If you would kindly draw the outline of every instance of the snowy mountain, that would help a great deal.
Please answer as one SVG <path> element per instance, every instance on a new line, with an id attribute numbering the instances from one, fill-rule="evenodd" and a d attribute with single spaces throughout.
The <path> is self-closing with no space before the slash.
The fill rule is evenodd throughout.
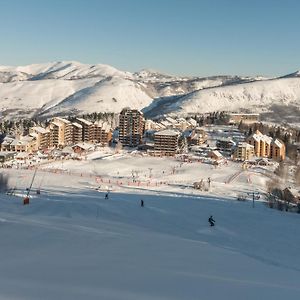
<path id="1" fill-rule="evenodd" d="M 29 117 L 36 116 L 49 117 L 60 114 L 97 112 L 119 112 L 122 108 L 127 106 L 143 110 L 147 115 L 152 117 L 168 113 L 184 114 L 191 113 L 199 113 L 220 110 L 263 110 L 268 112 L 273 105 L 292 105 L 299 109 L 300 81 L 300 73 L 296 72 L 276 79 L 269 79 L 261 77 L 220 76 L 204 77 L 184 77 L 174 76 L 151 70 L 144 70 L 134 73 L 121 71 L 111 66 L 101 64 L 90 65 L 72 61 L 57 62 L 16 67 L 0 66 L 0 111 L 5 118 Z"/>
<path id="2" fill-rule="evenodd" d="M 282 78 L 267 80 L 255 81 L 246 83 L 226 85 L 194 91 L 194 92 L 178 97 L 168 97 L 163 99 L 159 99 L 153 102 L 152 105 L 145 110 L 149 115 L 156 115 L 159 111 L 164 113 L 191 114 L 197 112 L 205 113 L 218 110 L 235 111 L 249 110 L 258 112 L 267 111 L 274 106 L 293 106 L 299 109 L 300 105 L 300 78 Z"/>

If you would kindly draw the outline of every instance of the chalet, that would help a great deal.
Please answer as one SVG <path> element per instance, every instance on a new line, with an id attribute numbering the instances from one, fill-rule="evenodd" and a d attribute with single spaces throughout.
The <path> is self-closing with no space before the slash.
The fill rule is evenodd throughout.
<path id="1" fill-rule="evenodd" d="M 74 152 L 75 153 L 80 154 L 84 154 L 92 150 L 93 150 L 94 146 L 93 145 L 88 143 L 82 142 L 83 143 L 79 143 L 73 146 L 72 147 L 72 148 Z"/>
<path id="2" fill-rule="evenodd" d="M 14 156 L 17 154 L 14 152 L 0 152 L 0 163 L 3 163 L 10 160 L 14 159 Z"/>
<path id="3" fill-rule="evenodd" d="M 210 151 L 208 154 L 208 157 L 216 161 L 219 161 L 223 159 L 223 155 L 218 151 L 216 150 L 212 150 L 214 151 Z"/>

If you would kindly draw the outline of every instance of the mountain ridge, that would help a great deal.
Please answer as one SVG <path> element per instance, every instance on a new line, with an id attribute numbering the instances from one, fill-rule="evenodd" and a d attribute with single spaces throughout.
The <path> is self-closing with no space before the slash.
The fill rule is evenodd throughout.
<path id="1" fill-rule="evenodd" d="M 117 113 L 124 107 L 128 106 L 145 111 L 146 115 L 153 117 L 169 113 L 185 115 L 192 113 L 203 113 L 218 110 L 260 110 L 267 111 L 273 105 L 294 105 L 300 108 L 300 75 L 299 71 L 280 77 L 272 78 L 223 75 L 206 77 L 192 76 L 175 76 L 150 69 L 146 69 L 133 73 L 119 70 L 110 65 L 100 64 L 91 65 L 73 61 L 55 62 L 14 67 L 8 66 L 0 66 L 0 110 L 3 117 L 8 118 L 28 117 L 37 116 L 50 117 L 56 114 L 80 113 L 101 112 L 112 112 Z"/>

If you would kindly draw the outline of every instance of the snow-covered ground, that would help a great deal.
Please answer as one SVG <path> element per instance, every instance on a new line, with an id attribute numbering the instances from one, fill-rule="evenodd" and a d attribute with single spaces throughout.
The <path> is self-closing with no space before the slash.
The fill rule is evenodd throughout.
<path id="1" fill-rule="evenodd" d="M 1 194 L 0 209 L 0 234 L 1 238 L 0 257 L 0 299 L 139 299 L 277 299 L 299 299 L 300 256 L 299 215 L 268 209 L 263 202 L 257 202 L 253 209 L 251 201 L 239 202 L 235 200 L 237 193 L 258 190 L 263 192 L 268 170 L 252 169 L 241 173 L 241 165 L 229 163 L 218 169 L 206 164 L 181 162 L 171 158 L 141 157 L 137 155 L 125 153 L 116 154 L 99 152 L 82 161 L 51 162 L 40 167 L 33 184 L 30 205 L 23 206 L 21 197 L 30 183 L 35 170 L 6 169 L 1 172 L 8 175 L 10 187 L 16 187 L 16 196 Z M 212 179 L 210 190 L 205 193 L 190 188 L 193 181 L 208 177 Z M 207 220 L 212 214 L 217 222 L 214 228 L 209 227 Z M 109 200 L 103 199 L 109 189 Z M 145 207 L 140 207 L 141 198 L 145 203 Z M 41 195 L 36 194 L 36 189 L 41 189 Z"/>
<path id="2" fill-rule="evenodd" d="M 290 123 L 299 123 L 300 78 L 298 72 L 278 78 L 227 76 L 197 77 L 181 77 L 168 75 L 149 70 L 133 73 L 121 71 L 111 66 L 99 64 L 95 65 L 84 64 L 72 61 L 57 62 L 16 67 L 0 66 L 0 111 L 3 117 L 10 119 L 15 118 L 37 116 L 50 117 L 54 115 L 64 115 L 96 112 L 112 112 L 119 113 L 125 106 L 143 110 L 147 116 L 155 117 L 170 113 L 183 115 L 226 110 L 227 111 L 239 111 L 243 110 L 256 111 L 263 113 L 262 119 L 275 122 L 284 120 Z M 273 119 L 277 116 L 278 120 Z"/>

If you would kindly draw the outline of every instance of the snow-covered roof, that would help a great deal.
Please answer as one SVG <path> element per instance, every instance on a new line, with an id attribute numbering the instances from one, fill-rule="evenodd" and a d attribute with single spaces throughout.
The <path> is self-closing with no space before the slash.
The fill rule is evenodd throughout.
<path id="1" fill-rule="evenodd" d="M 252 134 L 248 139 L 252 137 L 255 141 L 259 142 L 262 141 L 268 144 L 270 144 L 272 142 L 272 138 L 268 136 L 261 133 L 260 131 L 256 130 L 255 133 Z"/>
<path id="2" fill-rule="evenodd" d="M 54 126 L 60 127 L 61 125 L 59 122 L 53 121 L 52 120 L 51 125 L 56 125 Z"/>
<path id="3" fill-rule="evenodd" d="M 217 141 L 224 142 L 230 142 L 234 144 L 235 144 L 235 143 L 231 137 L 221 137 L 220 139 L 219 137 Z"/>
<path id="4" fill-rule="evenodd" d="M 259 116 L 259 113 L 229 113 L 230 116 Z"/>
<path id="5" fill-rule="evenodd" d="M 14 138 L 10 137 L 4 137 L 2 144 L 3 145 L 7 145 L 11 144 L 14 140 Z"/>
<path id="6" fill-rule="evenodd" d="M 161 121 L 160 124 L 161 124 L 165 127 L 171 126 L 173 124 L 165 120 Z"/>
<path id="7" fill-rule="evenodd" d="M 26 152 L 19 152 L 16 156 L 17 159 L 21 159 L 28 158 L 29 154 Z"/>
<path id="8" fill-rule="evenodd" d="M 106 132 L 110 131 L 111 130 L 111 126 L 108 122 L 104 121 L 100 121 L 102 120 L 95 122 L 94 124 Z"/>
<path id="9" fill-rule="evenodd" d="M 170 117 L 166 117 L 166 121 L 167 121 L 172 124 L 176 124 L 178 122 L 176 120 Z"/>
<path id="10" fill-rule="evenodd" d="M 67 124 L 72 123 L 70 121 L 60 117 L 55 117 L 53 121 L 57 121 Z"/>
<path id="11" fill-rule="evenodd" d="M 261 137 L 262 138 L 260 139 L 266 143 L 270 144 L 272 142 L 272 138 L 266 135 L 262 135 Z"/>
<path id="12" fill-rule="evenodd" d="M 237 146 L 237 147 L 244 148 L 254 148 L 254 146 L 249 144 L 245 142 L 239 142 Z"/>
<path id="13" fill-rule="evenodd" d="M 188 121 L 191 125 L 195 127 L 196 125 L 197 127 L 197 121 L 195 119 L 191 118 L 189 119 L 188 120 Z"/>
<path id="14" fill-rule="evenodd" d="M 84 124 L 89 126 L 93 124 L 91 121 L 86 120 L 82 118 L 77 118 L 77 120 L 83 123 L 84 123 Z"/>
<path id="15" fill-rule="evenodd" d="M 93 146 L 93 145 L 88 143 L 82 142 L 83 143 L 78 143 L 72 146 L 72 148 L 78 147 L 84 149 L 82 150 L 87 150 L 92 148 Z"/>
<path id="16" fill-rule="evenodd" d="M 29 136 L 33 136 L 31 137 L 37 138 L 38 137 L 38 133 L 37 132 L 33 132 L 29 134 L 31 135 Z"/>
<path id="17" fill-rule="evenodd" d="M 159 131 L 153 134 L 156 135 L 164 135 L 168 136 L 166 135 L 172 136 L 176 136 L 180 135 L 180 132 L 179 131 L 168 129 L 170 130 L 165 130 Z"/>
<path id="18" fill-rule="evenodd" d="M 82 125 L 76 122 L 73 122 L 72 125 L 78 128 L 82 128 Z"/>
<path id="19" fill-rule="evenodd" d="M 33 130 L 38 133 L 45 134 L 43 133 L 47 133 L 50 131 L 40 126 L 34 126 L 36 127 L 31 127 L 31 130 Z"/>
<path id="20" fill-rule="evenodd" d="M 216 156 L 222 158 L 220 157 L 224 157 L 222 155 L 219 151 L 215 150 L 211 151 L 210 153 L 215 155 Z"/>
<path id="21" fill-rule="evenodd" d="M 0 156 L 7 156 L 15 154 L 17 152 L 9 151 L 0 151 Z"/>
<path id="22" fill-rule="evenodd" d="M 273 145 L 274 143 L 277 147 L 281 148 L 283 145 L 281 141 L 277 139 L 275 139 L 274 141 L 273 139 Z"/>
<path id="23" fill-rule="evenodd" d="M 13 140 L 11 144 L 12 146 L 21 145 L 26 145 L 33 140 L 34 140 L 34 137 L 30 136 L 22 136 L 19 138 L 17 138 Z"/>
<path id="24" fill-rule="evenodd" d="M 72 147 L 68 146 L 67 146 L 62 149 L 62 153 L 67 154 L 72 154 L 73 152 L 73 151 Z"/>

